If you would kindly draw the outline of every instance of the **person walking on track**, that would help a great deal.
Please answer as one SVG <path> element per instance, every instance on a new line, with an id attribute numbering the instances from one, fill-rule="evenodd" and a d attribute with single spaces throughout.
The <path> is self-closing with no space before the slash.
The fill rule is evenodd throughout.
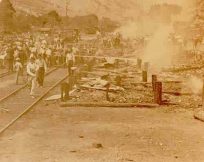
<path id="1" fill-rule="evenodd" d="M 39 54 L 38 57 L 37 61 L 36 59 L 37 71 L 37 80 L 39 87 L 43 87 L 44 83 L 45 72 L 47 71 L 47 66 L 42 54 Z"/>
<path id="2" fill-rule="evenodd" d="M 33 57 L 31 57 L 30 60 L 27 65 L 28 82 L 31 86 L 30 91 L 30 95 L 34 98 L 36 86 L 36 77 L 37 67 L 35 62 L 35 58 Z"/>
<path id="3" fill-rule="evenodd" d="M 14 66 L 14 68 L 16 72 L 16 85 L 20 84 L 19 83 L 19 77 L 22 76 L 23 76 L 23 66 L 21 62 L 20 63 L 20 58 L 16 58 L 16 62 Z"/>
<path id="4" fill-rule="evenodd" d="M 72 68 L 74 64 L 75 60 L 75 56 L 74 56 L 72 48 L 70 48 L 67 52 L 66 59 L 66 63 L 68 67 L 68 72 L 71 77 L 72 74 Z"/>
<path id="5" fill-rule="evenodd" d="M 9 45 L 9 46 L 6 52 L 7 52 L 7 54 L 6 58 L 8 66 L 8 70 L 9 72 L 13 72 L 13 68 L 14 56 L 14 51 L 12 45 Z"/>

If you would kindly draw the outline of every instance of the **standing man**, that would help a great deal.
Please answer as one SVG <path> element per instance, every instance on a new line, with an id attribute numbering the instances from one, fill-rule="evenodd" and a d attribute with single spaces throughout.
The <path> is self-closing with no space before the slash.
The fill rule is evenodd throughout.
<path id="1" fill-rule="evenodd" d="M 47 66 L 42 54 L 39 54 L 38 57 L 37 61 L 36 59 L 37 73 L 37 80 L 39 87 L 43 87 L 44 83 L 45 72 L 47 71 Z"/>
<path id="2" fill-rule="evenodd" d="M 23 66 L 21 62 L 20 63 L 20 58 L 16 58 L 16 62 L 14 66 L 16 73 L 16 85 L 18 85 L 19 81 L 19 77 L 21 76 L 22 78 L 23 72 Z"/>
<path id="3" fill-rule="evenodd" d="M 7 57 L 6 57 L 8 65 L 8 72 L 13 72 L 14 57 L 14 50 L 12 46 L 13 45 L 9 45 L 8 49 L 7 50 Z"/>
<path id="4" fill-rule="evenodd" d="M 34 97 L 35 93 L 34 93 L 36 86 L 36 75 L 37 67 L 35 63 L 35 58 L 33 57 L 31 57 L 30 60 L 27 65 L 28 82 L 31 84 L 30 95 L 31 96 L 34 98 L 35 96 Z"/>
<path id="5" fill-rule="evenodd" d="M 68 67 L 68 72 L 70 77 L 72 74 L 72 68 L 74 64 L 75 60 L 75 56 L 74 56 L 72 48 L 70 48 L 67 52 L 66 59 L 66 63 Z"/>
<path id="6" fill-rule="evenodd" d="M 51 57 L 52 53 L 51 47 L 48 47 L 46 51 L 45 52 L 47 65 L 50 67 L 52 63 L 51 61 Z"/>

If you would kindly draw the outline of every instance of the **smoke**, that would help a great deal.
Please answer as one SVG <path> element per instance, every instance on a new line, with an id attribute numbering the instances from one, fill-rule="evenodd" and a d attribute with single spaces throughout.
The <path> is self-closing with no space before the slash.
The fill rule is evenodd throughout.
<path id="1" fill-rule="evenodd" d="M 181 7 L 182 7 L 182 13 L 175 19 L 182 20 L 186 21 L 191 20 L 192 16 L 192 9 L 194 8 L 196 1 L 197 0 L 144 0 L 140 2 L 144 9 L 147 10 L 153 5 L 156 4 L 163 4 L 165 3 L 170 4 L 177 5 Z"/>
<path id="2" fill-rule="evenodd" d="M 119 32 L 122 36 L 123 38 L 128 39 L 134 39 L 143 36 L 147 35 L 150 31 L 154 31 L 152 35 L 148 41 L 147 40 L 142 59 L 146 62 L 150 62 L 151 65 L 154 65 L 155 68 L 160 69 L 165 66 L 170 66 L 172 62 L 173 56 L 173 50 L 171 45 L 170 47 L 169 38 L 169 34 L 173 31 L 173 27 L 169 26 L 162 24 L 156 26 L 158 27 L 154 27 L 154 22 L 146 22 L 143 29 L 141 30 L 141 25 L 135 22 L 128 22 L 115 31 L 115 32 Z"/>
<path id="3" fill-rule="evenodd" d="M 136 21 L 132 21 L 134 20 L 130 21 L 129 21 L 122 24 L 122 26 L 115 30 L 115 33 L 120 33 L 124 39 L 136 39 L 143 37 L 152 33 L 157 29 L 158 23 L 156 23 L 152 21 L 146 20 L 144 22 Z"/>
<path id="4" fill-rule="evenodd" d="M 172 28 L 171 27 L 162 25 L 162 26 L 159 27 L 153 35 L 149 42 L 148 42 L 144 52 L 143 60 L 149 62 L 153 65 L 158 69 L 160 69 L 165 66 L 170 66 L 172 62 L 173 56 L 173 51 L 169 44 L 168 39 L 169 34 L 172 30 Z"/>
<path id="5" fill-rule="evenodd" d="M 141 15 L 142 21 L 129 21 L 125 23 L 119 28 L 114 32 L 118 32 L 126 39 L 134 39 L 143 36 L 141 37 L 147 38 L 146 35 L 151 35 L 150 39 L 146 42 L 146 46 L 144 50 L 143 57 L 142 56 L 143 61 L 148 62 L 152 65 L 158 70 L 159 70 L 163 67 L 172 65 L 174 54 L 174 49 L 170 43 L 169 40 L 169 34 L 174 32 L 173 31 L 173 25 L 172 27 L 173 22 L 179 20 L 183 21 L 182 20 L 186 21 L 187 18 L 190 18 L 189 13 L 188 7 L 192 4 L 192 0 L 143 0 L 145 1 L 140 1 L 139 3 L 146 7 L 147 14 L 150 7 L 155 4 L 161 4 L 165 3 L 177 5 L 182 7 L 182 12 L 178 15 L 174 15 L 174 17 L 172 17 L 172 21 L 168 26 L 164 23 L 160 22 L 160 23 L 150 18 L 152 17 L 144 14 Z M 159 14 L 158 17 L 160 16 Z"/>
<path id="6" fill-rule="evenodd" d="M 138 25 L 136 22 L 130 21 L 126 23 L 115 31 L 116 33 L 120 33 L 124 39 L 133 39 L 138 37 L 139 36 Z"/>
<path id="7" fill-rule="evenodd" d="M 202 91 L 203 83 L 202 79 L 201 79 L 197 77 L 193 76 L 192 77 L 191 76 L 185 84 L 183 85 L 192 91 L 190 92 L 193 92 L 195 94 L 201 94 Z"/>

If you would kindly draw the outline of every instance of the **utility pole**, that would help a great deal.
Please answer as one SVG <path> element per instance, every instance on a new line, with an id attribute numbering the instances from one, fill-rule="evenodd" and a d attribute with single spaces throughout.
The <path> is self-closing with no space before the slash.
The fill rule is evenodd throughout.
<path id="1" fill-rule="evenodd" d="M 54 11 L 56 8 L 56 4 L 55 0 L 53 0 L 53 7 Z"/>
<path id="2" fill-rule="evenodd" d="M 69 0 L 66 0 L 66 18 L 68 15 L 68 13 L 70 2 Z"/>

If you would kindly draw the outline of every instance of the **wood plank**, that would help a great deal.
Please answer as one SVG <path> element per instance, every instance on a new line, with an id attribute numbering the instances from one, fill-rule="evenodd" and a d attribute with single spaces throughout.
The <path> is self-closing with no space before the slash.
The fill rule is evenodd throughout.
<path id="1" fill-rule="evenodd" d="M 135 108 L 133 107 L 142 108 L 155 108 L 159 106 L 158 104 L 142 103 L 107 103 L 109 102 L 105 103 L 101 103 L 87 102 L 64 102 L 66 103 L 61 103 L 60 106 L 63 107 L 105 107 L 120 108 Z"/>

